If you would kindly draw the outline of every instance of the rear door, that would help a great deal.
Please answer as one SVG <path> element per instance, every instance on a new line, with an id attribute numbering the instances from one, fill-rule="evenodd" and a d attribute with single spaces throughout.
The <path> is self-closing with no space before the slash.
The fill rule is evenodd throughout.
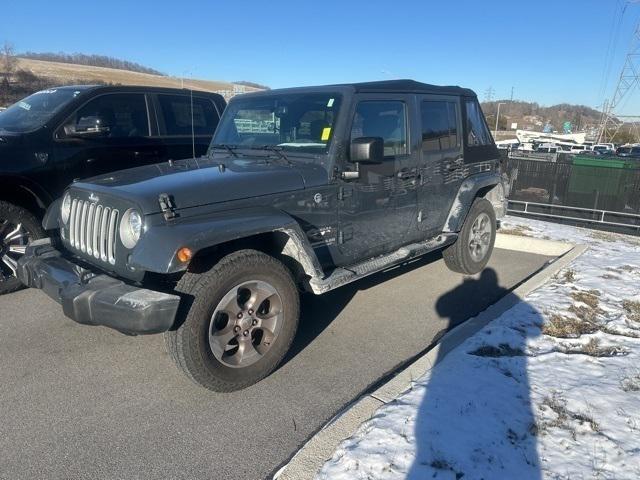
<path id="1" fill-rule="evenodd" d="M 459 97 L 434 95 L 421 95 L 417 97 L 421 131 L 420 160 L 419 168 L 420 178 L 418 190 L 418 228 L 429 236 L 441 232 L 445 221 L 464 176 L 464 166 L 461 117 L 461 107 Z"/>
<path id="2" fill-rule="evenodd" d="M 155 112 L 159 134 L 165 147 L 165 158 L 174 160 L 201 156 L 205 154 L 218 123 L 221 113 L 212 99 L 206 97 L 188 94 L 166 94 L 160 93 L 155 96 Z"/>
<path id="3" fill-rule="evenodd" d="M 54 132 L 55 142 L 54 152 L 63 180 L 67 184 L 77 178 L 84 178 L 159 161 L 161 148 L 158 139 L 150 135 L 149 110 L 146 96 L 142 93 L 106 93 L 97 96 L 89 100 L 72 113 Z"/>

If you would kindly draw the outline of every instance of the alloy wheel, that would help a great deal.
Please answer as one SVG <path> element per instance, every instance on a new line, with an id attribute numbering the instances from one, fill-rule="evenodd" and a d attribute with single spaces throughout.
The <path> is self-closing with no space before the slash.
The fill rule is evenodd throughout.
<path id="1" fill-rule="evenodd" d="M 216 307 L 211 318 L 209 332 L 209 346 L 216 359 L 228 367 L 241 368 L 251 365 L 261 359 L 270 349 L 277 338 L 283 324 L 283 305 L 281 297 L 275 288 L 267 282 L 256 280 L 252 280 L 240 284 L 231 289 L 222 299 Z"/>
<path id="2" fill-rule="evenodd" d="M 25 254 L 27 245 L 30 239 L 30 235 L 21 223 L 14 224 L 8 220 L 0 219 L 0 283 L 5 282 L 16 277 L 17 271 L 17 262 L 20 257 Z"/>
<path id="3" fill-rule="evenodd" d="M 479 262 L 483 260 L 489 251 L 492 233 L 491 221 L 489 215 L 483 212 L 478 215 L 474 221 L 471 228 L 468 245 L 469 251 L 472 258 L 475 262 Z"/>

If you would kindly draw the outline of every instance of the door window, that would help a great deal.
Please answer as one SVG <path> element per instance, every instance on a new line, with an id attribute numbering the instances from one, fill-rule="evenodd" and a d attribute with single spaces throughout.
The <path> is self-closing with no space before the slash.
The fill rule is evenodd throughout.
<path id="1" fill-rule="evenodd" d="M 146 102 L 143 94 L 107 94 L 98 97 L 90 101 L 73 114 L 64 126 L 64 131 L 67 135 L 75 133 L 94 133 L 98 136 L 110 138 L 137 137 L 149 136 L 149 125 Z"/>
<path id="2" fill-rule="evenodd" d="M 186 95 L 170 95 L 160 94 L 158 99 L 164 120 L 166 135 L 192 135 L 192 122 L 194 135 L 212 135 L 218 123 L 218 115 L 214 105 L 210 100 L 199 97 L 193 97 Z"/>
<path id="3" fill-rule="evenodd" d="M 423 101 L 421 104 L 422 140 L 422 150 L 425 152 L 435 152 L 448 150 L 458 148 L 460 144 L 460 138 L 458 132 L 458 122 L 457 103 L 452 101 Z"/>
<path id="4" fill-rule="evenodd" d="M 383 140 L 385 156 L 394 156 L 407 154 L 406 118 L 405 103 L 398 101 L 363 101 L 358 104 L 353 121 L 351 133 L 351 140 L 361 137 L 381 137 Z"/>

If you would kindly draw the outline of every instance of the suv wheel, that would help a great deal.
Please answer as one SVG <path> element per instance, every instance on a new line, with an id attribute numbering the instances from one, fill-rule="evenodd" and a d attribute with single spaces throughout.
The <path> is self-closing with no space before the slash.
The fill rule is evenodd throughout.
<path id="1" fill-rule="evenodd" d="M 474 274 L 480 272 L 487 264 L 493 250 L 496 234 L 496 218 L 492 203 L 483 198 L 476 198 L 468 214 L 462 229 L 456 242 L 443 250 L 443 257 L 448 268 L 453 271 L 465 274 Z"/>
<path id="2" fill-rule="evenodd" d="M 0 200 L 0 295 L 15 291 L 23 286 L 16 276 L 17 266 L 17 260 L 24 254 L 27 244 L 31 241 L 44 237 L 44 232 L 35 216 L 23 208 L 14 205 Z"/>
<path id="3" fill-rule="evenodd" d="M 240 250 L 224 257 L 209 271 L 202 274 L 186 273 L 176 288 L 183 295 L 182 310 L 176 329 L 165 333 L 167 349 L 180 369 L 195 382 L 213 391 L 234 391 L 248 386 L 264 378 L 278 366 L 289 349 L 297 329 L 299 314 L 299 295 L 291 273 L 281 262 L 263 253 L 253 250 Z"/>

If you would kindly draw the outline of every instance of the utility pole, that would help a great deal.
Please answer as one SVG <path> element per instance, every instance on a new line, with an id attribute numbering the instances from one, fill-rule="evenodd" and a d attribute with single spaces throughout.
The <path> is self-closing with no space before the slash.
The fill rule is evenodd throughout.
<path id="1" fill-rule="evenodd" d="M 494 90 L 492 86 L 490 86 L 485 92 L 485 102 L 491 102 L 493 98 L 494 92 Z"/>
<path id="2" fill-rule="evenodd" d="M 506 104 L 503 102 L 499 102 L 497 105 L 496 123 L 495 125 L 494 136 L 494 140 L 497 138 L 498 126 L 499 117 L 500 113 L 500 106 Z"/>

